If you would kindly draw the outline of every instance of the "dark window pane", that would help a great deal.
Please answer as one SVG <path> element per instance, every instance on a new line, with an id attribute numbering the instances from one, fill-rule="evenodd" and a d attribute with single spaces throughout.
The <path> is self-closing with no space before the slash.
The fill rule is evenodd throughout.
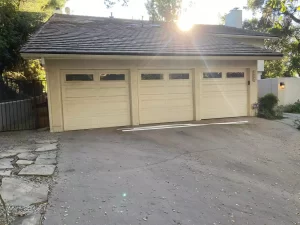
<path id="1" fill-rule="evenodd" d="M 163 74 L 142 74 L 141 77 L 142 80 L 162 80 L 163 78 Z"/>
<path id="2" fill-rule="evenodd" d="M 244 78 L 244 72 L 228 72 L 227 74 L 227 78 Z"/>
<path id="3" fill-rule="evenodd" d="M 173 74 L 169 74 L 169 79 L 189 79 L 189 74 L 187 73 L 171 73 Z"/>
<path id="4" fill-rule="evenodd" d="M 93 75 L 91 74 L 66 74 L 66 81 L 93 81 Z"/>
<path id="5" fill-rule="evenodd" d="M 203 74 L 203 78 L 222 78 L 222 73 L 220 72 L 204 72 Z"/>
<path id="6" fill-rule="evenodd" d="M 100 74 L 100 80 L 108 81 L 121 80 L 125 80 L 125 74 Z"/>

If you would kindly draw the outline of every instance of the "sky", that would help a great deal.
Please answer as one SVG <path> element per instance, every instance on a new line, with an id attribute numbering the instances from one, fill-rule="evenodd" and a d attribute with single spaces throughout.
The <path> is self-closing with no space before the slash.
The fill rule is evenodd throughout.
<path id="1" fill-rule="evenodd" d="M 84 15 L 105 17 L 109 17 L 113 13 L 114 18 L 141 19 L 148 20 L 149 18 L 146 10 L 145 5 L 146 0 L 129 0 L 129 5 L 124 7 L 120 3 L 109 9 L 108 10 L 104 4 L 104 0 L 70 0 L 66 3 L 65 7 L 69 7 L 71 10 L 71 14 L 78 15 Z M 194 24 L 220 24 L 220 16 L 225 14 L 229 12 L 233 8 L 237 7 L 241 9 L 247 5 L 247 0 L 194 0 L 194 4 L 193 7 L 189 7 L 189 0 L 183 0 L 183 8 L 186 8 L 185 16 L 186 16 L 192 20 Z M 243 19 L 251 18 L 251 12 L 243 10 Z"/>

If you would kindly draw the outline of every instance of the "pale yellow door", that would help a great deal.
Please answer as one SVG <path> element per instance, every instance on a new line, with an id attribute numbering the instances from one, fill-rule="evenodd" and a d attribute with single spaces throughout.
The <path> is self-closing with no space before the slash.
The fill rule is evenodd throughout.
<path id="1" fill-rule="evenodd" d="M 122 126 L 130 125 L 130 108 L 129 97 L 128 72 L 119 70 L 75 70 L 67 71 L 61 71 L 62 89 L 63 118 L 64 120 L 64 130 L 72 130 L 96 128 Z"/>
<path id="2" fill-rule="evenodd" d="M 225 69 L 212 69 L 203 71 L 200 75 L 201 79 L 201 112 L 201 119 L 219 118 L 230 117 L 247 116 L 248 97 L 247 90 L 247 78 L 246 69 L 238 69 L 236 68 L 232 69 L 229 68 Z"/>
<path id="3" fill-rule="evenodd" d="M 187 70 L 144 70 L 139 72 L 139 116 L 140 124 L 144 124 L 168 122 L 187 121 L 193 120 L 193 83 L 191 71 Z"/>

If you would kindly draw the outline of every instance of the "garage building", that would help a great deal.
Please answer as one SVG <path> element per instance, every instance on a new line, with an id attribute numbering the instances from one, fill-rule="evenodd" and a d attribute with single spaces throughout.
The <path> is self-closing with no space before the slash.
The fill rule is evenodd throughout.
<path id="1" fill-rule="evenodd" d="M 125 126 L 159 123 L 189 121 L 196 121 L 204 119 L 246 116 L 255 116 L 255 111 L 252 106 L 257 102 L 257 80 L 261 70 L 259 66 L 263 60 L 281 59 L 282 54 L 263 49 L 264 40 L 277 38 L 269 34 L 265 34 L 233 27 L 217 25 L 194 25 L 190 31 L 181 31 L 175 24 L 171 23 L 103 18 L 55 14 L 28 42 L 22 49 L 23 56 L 27 58 L 41 58 L 45 65 L 48 84 L 48 96 L 50 120 L 50 128 L 52 132 L 83 129 Z"/>

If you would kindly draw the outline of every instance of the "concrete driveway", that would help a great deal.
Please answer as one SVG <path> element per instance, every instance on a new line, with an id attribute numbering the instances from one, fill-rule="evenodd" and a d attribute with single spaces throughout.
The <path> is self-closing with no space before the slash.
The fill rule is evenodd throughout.
<path id="1" fill-rule="evenodd" d="M 87 225 L 133 225 L 138 224 L 167 225 L 252 224 L 262 225 L 267 224 L 300 224 L 300 132 L 282 123 L 254 118 L 247 118 L 251 123 L 246 125 L 224 125 L 132 132 L 122 132 L 112 129 L 66 132 L 61 135 L 61 154 L 59 158 L 59 175 L 52 192 L 44 224 L 49 225 L 72 225 L 76 224 Z"/>

